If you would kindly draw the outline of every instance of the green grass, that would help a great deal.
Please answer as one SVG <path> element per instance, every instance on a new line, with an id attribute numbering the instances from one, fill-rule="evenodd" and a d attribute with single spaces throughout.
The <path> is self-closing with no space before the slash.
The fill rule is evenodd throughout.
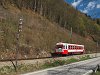
<path id="1" fill-rule="evenodd" d="M 46 61 L 42 66 L 44 68 L 56 67 L 57 66 L 66 64 L 66 60 L 56 60 L 54 61 L 48 61 L 50 62 Z"/>
<path id="2" fill-rule="evenodd" d="M 0 75 L 10 75 L 14 73 L 14 68 L 10 66 L 5 66 L 1 68 L 0 69 Z"/>
<path id="3" fill-rule="evenodd" d="M 98 72 L 94 75 L 100 75 L 100 72 Z"/>
<path id="4" fill-rule="evenodd" d="M 94 74 L 92 75 L 100 75 L 100 71 L 98 71 Z"/>
<path id="5" fill-rule="evenodd" d="M 81 57 L 78 59 L 81 61 L 89 59 L 90 59 L 92 58 L 88 55 Z"/>
<path id="6" fill-rule="evenodd" d="M 49 61 L 50 62 L 46 61 L 44 65 L 41 65 L 45 68 L 55 67 L 58 66 L 68 64 L 75 62 L 81 61 L 85 60 L 90 59 L 90 56 L 88 55 L 84 56 L 79 58 L 80 59 L 72 58 L 71 58 L 67 60 L 61 60 Z"/>
<path id="7" fill-rule="evenodd" d="M 79 60 L 80 59 L 72 58 L 67 60 L 67 64 L 74 62 L 78 62 Z"/>

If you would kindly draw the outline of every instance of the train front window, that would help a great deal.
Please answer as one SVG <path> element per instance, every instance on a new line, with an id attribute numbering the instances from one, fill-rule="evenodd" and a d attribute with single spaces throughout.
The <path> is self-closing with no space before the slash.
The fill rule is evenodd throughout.
<path id="1" fill-rule="evenodd" d="M 60 49 L 58 48 L 64 49 L 66 47 L 62 45 L 56 45 L 56 49 Z"/>

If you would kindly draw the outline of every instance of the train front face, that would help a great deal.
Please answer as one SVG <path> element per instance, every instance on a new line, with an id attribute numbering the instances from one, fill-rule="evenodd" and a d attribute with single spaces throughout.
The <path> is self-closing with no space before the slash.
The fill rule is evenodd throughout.
<path id="1" fill-rule="evenodd" d="M 68 54 L 68 52 L 65 45 L 61 44 L 57 44 L 55 49 L 55 53 L 58 54 L 63 54 L 61 55 L 65 54 Z"/>

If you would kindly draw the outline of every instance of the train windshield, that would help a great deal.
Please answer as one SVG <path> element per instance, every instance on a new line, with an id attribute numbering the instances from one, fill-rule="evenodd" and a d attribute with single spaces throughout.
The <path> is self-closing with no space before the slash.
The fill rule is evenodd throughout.
<path id="1" fill-rule="evenodd" d="M 56 49 L 60 49 L 58 48 L 64 49 L 66 47 L 62 45 L 56 45 Z"/>

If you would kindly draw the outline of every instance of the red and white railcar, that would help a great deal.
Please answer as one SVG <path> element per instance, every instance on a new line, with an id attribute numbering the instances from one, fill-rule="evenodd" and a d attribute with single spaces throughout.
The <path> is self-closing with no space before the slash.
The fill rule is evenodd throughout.
<path id="1" fill-rule="evenodd" d="M 55 52 L 57 54 L 67 55 L 68 54 L 74 54 L 79 53 L 83 54 L 84 52 L 84 45 L 73 44 L 65 43 L 59 42 L 61 43 L 57 43 L 56 45 Z"/>

